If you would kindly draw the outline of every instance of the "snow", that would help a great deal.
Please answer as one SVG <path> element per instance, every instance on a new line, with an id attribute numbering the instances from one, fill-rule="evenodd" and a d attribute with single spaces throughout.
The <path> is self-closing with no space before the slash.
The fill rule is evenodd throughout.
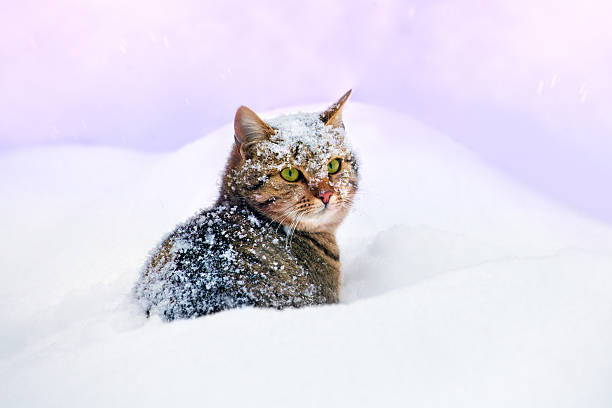
<path id="1" fill-rule="evenodd" d="M 230 124 L 171 154 L 153 155 L 94 147 L 64 147 L 16 151 L 0 155 L 0 247 L 0 406 L 177 406 L 181 404 L 246 406 L 610 407 L 612 403 L 612 234 L 610 227 L 583 217 L 521 187 L 445 137 L 411 118 L 372 106 L 348 102 L 344 116 L 348 135 L 360 159 L 360 190 L 355 207 L 338 232 L 345 280 L 340 305 L 285 310 L 239 309 L 194 319 L 165 323 L 156 317 L 146 320 L 129 295 L 147 255 L 174 226 L 215 201 L 222 170 L 233 139 Z"/>
<path id="2" fill-rule="evenodd" d="M 282 115 L 275 118 L 267 119 L 267 123 L 276 130 L 270 141 L 258 144 L 258 153 L 264 157 L 268 156 L 286 160 L 294 151 L 293 160 L 294 164 L 306 169 L 315 180 L 327 179 L 328 175 L 327 170 L 327 162 L 330 158 L 346 155 L 350 151 L 350 147 L 345 145 L 344 129 L 324 125 L 319 118 L 319 113 L 301 113 L 289 115 Z M 348 188 L 346 185 L 343 189 L 339 189 L 339 193 Z M 312 160 L 312 157 L 318 157 L 322 160 Z M 278 170 L 282 169 L 285 165 L 280 165 Z M 303 150 L 296 149 L 301 145 Z"/>
<path id="3" fill-rule="evenodd" d="M 258 174 L 268 171 L 275 166 L 275 171 L 279 171 L 286 167 L 296 166 L 307 171 L 314 183 L 328 178 L 328 170 L 327 165 L 331 157 L 346 157 L 356 166 L 350 144 L 345 138 L 345 132 L 343 128 L 323 124 L 319 116 L 319 112 L 301 112 L 292 114 L 286 114 L 271 118 L 266 118 L 266 122 L 274 129 L 274 134 L 254 145 L 258 158 L 254 160 L 248 159 L 244 171 L 235 174 L 237 178 L 247 177 L 246 173 L 254 172 Z M 347 196 L 352 189 L 349 184 L 350 178 L 342 177 L 336 180 L 336 191 L 340 197 Z M 260 180 L 265 176 L 251 177 Z"/>

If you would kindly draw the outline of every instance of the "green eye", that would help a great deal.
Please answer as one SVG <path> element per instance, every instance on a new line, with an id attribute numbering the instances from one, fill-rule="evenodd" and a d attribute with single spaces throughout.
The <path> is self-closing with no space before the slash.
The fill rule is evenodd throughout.
<path id="1" fill-rule="evenodd" d="M 338 172 L 340 168 L 340 164 L 341 164 L 339 159 L 332 159 L 328 164 L 328 173 L 330 174 L 334 174 Z"/>
<path id="2" fill-rule="evenodd" d="M 290 168 L 284 168 L 281 172 L 281 177 L 287 181 L 292 182 L 296 181 L 299 177 L 300 172 L 296 169 Z"/>

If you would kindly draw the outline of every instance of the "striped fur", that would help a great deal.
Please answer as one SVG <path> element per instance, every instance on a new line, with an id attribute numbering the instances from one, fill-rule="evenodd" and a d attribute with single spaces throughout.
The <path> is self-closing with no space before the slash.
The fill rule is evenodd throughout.
<path id="1" fill-rule="evenodd" d="M 320 116 L 303 114 L 266 123 L 247 108 L 238 109 L 235 124 L 235 142 L 224 174 L 219 198 L 212 209 L 202 211 L 170 233 L 151 254 L 135 287 L 136 296 L 146 313 L 155 313 L 167 320 L 199 316 L 234 307 L 249 306 L 284 308 L 338 302 L 341 278 L 340 256 L 334 232 L 350 209 L 358 184 L 358 168 L 356 159 L 344 141 L 344 129 L 340 110 L 348 97 L 348 93 Z M 288 183 L 279 173 L 286 166 L 300 171 L 300 179 Z M 341 169 L 335 174 L 327 174 L 327 164 L 333 159 L 341 160 Z M 322 200 L 322 192 L 331 193 L 328 203 Z M 296 130 L 303 132 L 304 136 L 295 137 Z"/>

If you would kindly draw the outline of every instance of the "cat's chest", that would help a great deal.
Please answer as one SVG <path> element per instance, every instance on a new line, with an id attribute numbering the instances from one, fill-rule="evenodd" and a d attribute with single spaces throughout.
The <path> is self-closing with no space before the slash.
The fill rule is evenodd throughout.
<path id="1" fill-rule="evenodd" d="M 291 251 L 302 264 L 310 271 L 317 272 L 323 274 L 330 274 L 339 270 L 340 266 L 339 252 L 333 236 L 327 236 L 320 234 L 298 231 L 292 238 Z"/>

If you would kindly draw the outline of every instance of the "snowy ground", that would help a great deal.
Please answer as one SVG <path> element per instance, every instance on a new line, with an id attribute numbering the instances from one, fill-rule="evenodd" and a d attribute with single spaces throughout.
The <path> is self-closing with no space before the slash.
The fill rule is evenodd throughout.
<path id="1" fill-rule="evenodd" d="M 245 309 L 169 324 L 142 317 L 128 296 L 147 253 L 166 231 L 215 199 L 219 176 L 233 140 L 229 125 L 170 155 L 148 155 L 102 148 L 69 147 L 19 151 L 0 156 L 0 247 L 0 407 L 25 406 L 245 406 L 584 407 L 612 407 L 612 229 L 568 211 L 518 186 L 445 137 L 408 118 L 371 106 L 352 103 L 345 114 L 348 133 L 362 161 L 362 188 L 356 207 L 338 233 L 344 268 L 344 289 L 340 305 L 281 311 Z"/>

